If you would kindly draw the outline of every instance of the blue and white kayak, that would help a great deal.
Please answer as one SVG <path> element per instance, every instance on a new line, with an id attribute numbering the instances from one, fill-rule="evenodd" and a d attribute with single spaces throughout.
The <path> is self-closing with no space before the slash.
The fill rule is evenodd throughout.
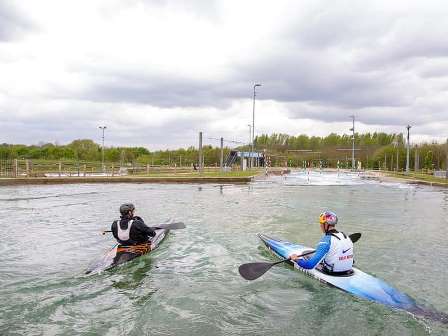
<path id="1" fill-rule="evenodd" d="M 313 269 L 304 269 L 294 262 L 290 262 L 296 270 L 300 271 L 318 280 L 323 283 L 336 287 L 355 296 L 395 308 L 405 310 L 412 313 L 415 313 L 421 310 L 413 299 L 407 295 L 392 287 L 385 282 L 366 273 L 356 268 L 353 268 L 353 274 L 348 276 L 335 276 L 324 273 L 317 267 Z M 287 241 L 275 239 L 259 233 L 259 238 L 263 241 L 267 248 L 280 258 L 287 258 L 293 254 L 301 254 L 314 249 L 298 244 L 292 243 Z"/>

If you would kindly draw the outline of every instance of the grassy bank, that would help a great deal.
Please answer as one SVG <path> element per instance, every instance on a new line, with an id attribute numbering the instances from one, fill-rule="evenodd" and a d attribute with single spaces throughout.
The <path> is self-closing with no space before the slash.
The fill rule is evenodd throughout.
<path id="1" fill-rule="evenodd" d="M 404 172 L 384 172 L 387 176 L 405 180 L 412 183 L 417 183 L 433 185 L 442 186 L 448 187 L 448 183 L 447 179 L 443 178 L 435 177 L 432 175 L 425 174 L 423 173 L 409 172 L 408 174 Z"/>
<path id="2" fill-rule="evenodd" d="M 250 182 L 254 176 L 262 172 L 259 170 L 250 170 L 248 171 L 234 171 L 230 172 L 206 171 L 201 174 L 198 172 L 165 172 L 136 175 L 118 176 L 70 176 L 38 177 L 27 177 L 5 178 L 0 178 L 0 185 L 31 185 L 54 184 L 68 184 L 91 183 L 235 183 L 237 184 Z"/>

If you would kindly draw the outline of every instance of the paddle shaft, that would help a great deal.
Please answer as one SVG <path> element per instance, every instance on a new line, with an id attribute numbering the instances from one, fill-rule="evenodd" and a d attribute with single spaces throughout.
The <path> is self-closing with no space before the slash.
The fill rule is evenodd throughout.
<path id="1" fill-rule="evenodd" d="M 240 265 L 238 269 L 241 276 L 247 280 L 254 280 L 260 277 L 275 265 L 280 264 L 286 261 L 290 261 L 290 258 L 286 258 L 279 261 L 270 263 L 268 262 L 262 262 L 248 263 Z M 349 236 L 353 243 L 359 240 L 361 236 L 361 233 L 354 233 Z M 317 250 L 312 250 L 297 256 L 298 258 L 315 253 Z"/>
<path id="2" fill-rule="evenodd" d="M 316 250 L 313 250 L 309 251 L 298 256 L 298 258 L 308 255 L 312 254 L 316 252 Z M 272 263 L 272 266 L 279 264 L 286 261 L 290 261 L 291 259 L 289 258 L 288 258 Z"/>
<path id="3" fill-rule="evenodd" d="M 359 233 L 355 233 L 350 235 L 349 236 L 349 237 L 352 241 L 354 243 L 358 241 L 361 236 L 361 234 Z M 317 250 L 313 250 L 309 251 L 300 255 L 298 255 L 298 258 L 315 253 L 316 251 Z M 291 260 L 290 258 L 287 258 L 273 263 L 272 264 L 271 262 L 272 266 L 279 264 L 283 262 Z"/>
<path id="4" fill-rule="evenodd" d="M 176 222 L 174 223 L 162 224 L 158 226 L 149 227 L 154 230 L 159 229 L 167 229 L 171 230 L 176 229 L 181 229 L 185 228 L 185 226 L 183 222 Z M 102 235 L 105 235 L 105 233 L 110 233 L 113 231 L 111 230 L 104 230 L 106 231 L 102 231 Z"/>

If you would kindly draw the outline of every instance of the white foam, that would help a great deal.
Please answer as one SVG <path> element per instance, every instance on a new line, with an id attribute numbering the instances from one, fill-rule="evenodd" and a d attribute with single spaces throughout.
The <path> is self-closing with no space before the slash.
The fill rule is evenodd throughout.
<path id="1" fill-rule="evenodd" d="M 375 184 L 380 182 L 374 180 L 365 178 L 365 174 L 361 172 L 336 171 L 332 172 L 325 171 L 299 170 L 301 171 L 294 171 L 290 174 L 275 178 L 274 179 L 286 185 L 298 185 L 321 186 L 335 186 L 354 185 Z"/>

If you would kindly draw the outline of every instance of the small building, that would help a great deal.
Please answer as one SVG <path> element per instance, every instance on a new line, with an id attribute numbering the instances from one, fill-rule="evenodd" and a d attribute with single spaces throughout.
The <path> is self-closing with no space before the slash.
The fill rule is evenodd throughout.
<path id="1" fill-rule="evenodd" d="M 440 171 L 434 171 L 434 177 L 445 178 L 447 178 L 447 172 L 442 170 L 438 170 Z"/>
<path id="2" fill-rule="evenodd" d="M 247 170 L 245 169 L 249 166 L 249 162 L 252 158 L 254 161 L 254 167 L 263 167 L 265 163 L 264 152 L 248 152 L 231 150 L 226 160 L 225 165 L 227 167 L 237 164 L 241 165 L 242 170 Z"/>

